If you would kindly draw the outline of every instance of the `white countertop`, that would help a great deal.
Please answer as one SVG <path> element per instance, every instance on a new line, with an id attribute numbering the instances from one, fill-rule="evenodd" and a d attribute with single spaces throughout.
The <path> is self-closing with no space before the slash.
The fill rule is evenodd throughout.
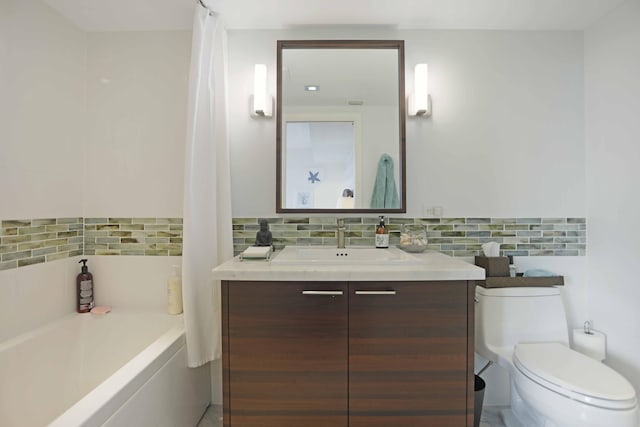
<path id="1" fill-rule="evenodd" d="M 356 265 L 352 264 L 332 265 L 322 264 L 282 265 L 263 260 L 247 260 L 241 261 L 238 256 L 213 269 L 213 278 L 220 280 L 275 281 L 439 281 L 462 280 L 485 280 L 485 270 L 465 261 L 434 251 L 427 251 L 420 254 L 413 254 L 423 262 L 407 265 Z M 276 251 L 273 256 L 277 257 L 280 251 Z"/>

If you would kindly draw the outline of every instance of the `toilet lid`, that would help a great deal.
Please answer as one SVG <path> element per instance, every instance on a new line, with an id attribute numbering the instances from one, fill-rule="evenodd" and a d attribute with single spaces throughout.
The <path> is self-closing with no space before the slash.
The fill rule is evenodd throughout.
<path id="1" fill-rule="evenodd" d="M 602 400 L 619 402 L 626 401 L 630 404 L 635 404 L 635 392 L 633 387 L 625 378 L 609 367 L 599 362 L 573 350 L 560 343 L 521 343 L 516 346 L 514 360 L 518 369 L 533 380 L 540 379 L 546 384 L 556 385 L 555 391 L 565 394 L 557 388 L 585 396 L 585 403 L 598 401 L 599 406 L 603 404 Z"/>

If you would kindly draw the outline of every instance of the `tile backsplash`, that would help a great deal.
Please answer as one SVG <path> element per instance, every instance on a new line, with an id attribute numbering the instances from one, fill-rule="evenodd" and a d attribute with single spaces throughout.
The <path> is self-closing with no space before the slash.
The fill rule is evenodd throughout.
<path id="1" fill-rule="evenodd" d="M 0 220 L 0 270 L 4 270 L 57 260 L 58 259 L 76 256 L 83 254 L 83 217 L 70 217 L 68 218 L 51 218 L 16 220 Z"/>
<path id="2" fill-rule="evenodd" d="M 495 241 L 501 244 L 501 254 L 519 256 L 584 256 L 586 249 L 586 218 L 424 218 L 390 217 L 385 220 L 390 230 L 390 244 L 397 246 L 402 224 L 421 224 L 426 227 L 428 242 L 428 249 L 436 250 L 452 256 L 468 257 L 482 254 L 481 245 L 489 241 Z M 289 245 L 336 245 L 336 217 L 321 216 L 323 217 L 290 217 L 268 218 L 276 249 Z M 377 216 L 364 216 L 362 217 L 344 217 L 346 227 L 345 234 L 347 246 L 374 246 L 375 228 L 379 221 Z M 238 254 L 248 247 L 254 244 L 256 233 L 259 229 L 258 218 L 233 218 L 234 253 Z"/>
<path id="3" fill-rule="evenodd" d="M 86 217 L 8 220 L 0 220 L 0 271 L 81 255 L 182 256 L 183 218 Z M 490 241 L 500 242 L 502 255 L 527 256 L 584 256 L 586 249 L 586 218 L 424 218 L 388 217 L 386 222 L 390 229 L 390 244 L 397 245 L 402 224 L 421 224 L 426 227 L 429 244 L 427 248 L 455 256 L 468 257 L 481 254 L 481 244 Z M 301 217 L 267 217 L 276 250 L 288 245 L 336 245 L 336 216 Z M 346 244 L 353 246 L 373 246 L 378 216 L 344 216 Z M 259 218 L 234 218 L 232 222 L 234 253 L 238 254 L 255 242 Z"/>

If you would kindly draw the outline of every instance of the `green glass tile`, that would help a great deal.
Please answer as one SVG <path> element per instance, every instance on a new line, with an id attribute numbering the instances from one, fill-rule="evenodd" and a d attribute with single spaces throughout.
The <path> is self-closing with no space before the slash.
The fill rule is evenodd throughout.
<path id="1" fill-rule="evenodd" d="M 478 253 L 477 251 L 457 250 L 455 251 L 453 251 L 453 256 L 456 257 L 470 257 L 478 255 Z"/>
<path id="2" fill-rule="evenodd" d="M 543 230 L 547 231 L 549 230 L 553 230 L 553 225 L 548 224 L 542 225 L 537 225 L 531 224 L 533 225 L 529 225 L 529 229 L 532 230 Z"/>
<path id="3" fill-rule="evenodd" d="M 66 245 L 62 245 L 58 246 L 58 251 L 63 252 L 67 252 L 80 249 L 82 246 L 83 245 L 75 244 L 70 244 Z"/>
<path id="4" fill-rule="evenodd" d="M 149 245 L 156 244 L 164 243 L 168 244 L 169 242 L 169 238 L 146 238 L 144 242 L 146 244 L 151 244 Z"/>
<path id="5" fill-rule="evenodd" d="M 1 257 L 2 262 L 17 260 L 28 258 L 32 255 L 30 250 L 24 250 L 26 251 L 13 252 L 2 254 L 2 259 Z"/>
<path id="6" fill-rule="evenodd" d="M 139 230 L 143 230 L 145 229 L 145 225 L 143 224 L 123 224 L 120 226 L 120 230 L 126 230 L 130 231 Z"/>
<path id="7" fill-rule="evenodd" d="M 0 227 L 4 229 L 4 228 L 23 227 L 27 227 L 31 226 L 31 221 L 29 220 L 4 220 L 0 222 Z"/>
<path id="8" fill-rule="evenodd" d="M 167 218 L 156 218 L 156 224 L 163 224 L 168 225 L 169 223 L 169 219 Z"/>
<path id="9" fill-rule="evenodd" d="M 173 237 L 175 238 L 170 238 L 169 241 L 170 243 L 174 243 L 181 244 L 183 243 L 183 238 L 181 237 Z"/>
<path id="10" fill-rule="evenodd" d="M 336 218 L 334 217 L 310 217 L 308 221 L 309 224 L 336 224 Z"/>
<path id="11" fill-rule="evenodd" d="M 500 231 L 504 230 L 505 226 L 506 225 L 500 224 L 479 224 L 478 226 L 478 230 L 483 231 L 488 231 L 486 230 L 493 231 Z"/>
<path id="12" fill-rule="evenodd" d="M 309 217 L 284 217 L 283 220 L 284 224 L 307 224 L 310 222 Z"/>
<path id="13" fill-rule="evenodd" d="M 169 256 L 182 256 L 182 249 L 177 249 L 175 250 L 169 250 Z"/>
<path id="14" fill-rule="evenodd" d="M 428 225 L 427 228 L 427 230 L 432 231 L 453 231 L 453 229 L 454 225 Z"/>
<path id="15" fill-rule="evenodd" d="M 551 231 L 547 231 L 545 230 L 542 235 L 544 236 L 542 237 L 551 237 L 556 236 L 560 237 L 568 235 L 568 232 L 564 231 L 559 231 L 555 230 Z"/>
<path id="16" fill-rule="evenodd" d="M 168 229 L 168 224 L 144 224 L 144 230 L 147 231 L 158 231 L 162 230 L 163 231 L 167 231 Z"/>
<path id="17" fill-rule="evenodd" d="M 509 251 L 504 251 L 503 257 L 504 256 L 527 256 L 529 255 L 528 251 L 524 250 L 507 250 Z"/>
<path id="18" fill-rule="evenodd" d="M 492 218 L 491 221 L 492 224 L 501 224 L 505 225 L 508 224 L 514 224 L 516 223 L 516 219 L 514 218 Z"/>
<path id="19" fill-rule="evenodd" d="M 70 217 L 66 218 L 57 218 L 57 224 L 70 224 L 79 223 L 83 222 L 83 218 L 77 217 Z"/>
<path id="20" fill-rule="evenodd" d="M 552 250 L 530 250 L 529 252 L 529 256 L 552 256 L 554 255 L 554 251 Z"/>
<path id="21" fill-rule="evenodd" d="M 16 244 L 9 244 L 5 245 L 0 245 L 0 254 L 11 252 L 17 252 L 18 248 L 18 245 Z"/>
<path id="22" fill-rule="evenodd" d="M 0 244 L 4 245 L 6 244 L 10 244 L 27 242 L 32 240 L 32 236 L 30 235 L 22 235 L 18 236 L 12 236 L 2 237 L 0 240 Z"/>
<path id="23" fill-rule="evenodd" d="M 170 231 L 181 232 L 183 231 L 183 225 L 181 224 L 169 224 L 169 229 Z"/>
<path id="24" fill-rule="evenodd" d="M 100 224 L 96 226 L 96 230 L 101 231 L 116 230 L 120 229 L 120 225 L 118 224 Z"/>
<path id="25" fill-rule="evenodd" d="M 507 224 L 505 225 L 504 226 L 504 230 L 529 230 L 529 224 Z"/>
<path id="26" fill-rule="evenodd" d="M 120 255 L 120 252 L 116 250 L 106 250 L 96 249 L 95 251 L 95 255 L 110 256 L 115 256 Z"/>
<path id="27" fill-rule="evenodd" d="M 487 224 L 491 223 L 491 218 L 466 218 L 466 223 L 469 224 Z"/>
<path id="28" fill-rule="evenodd" d="M 581 255 L 579 251 L 577 250 L 555 250 L 554 252 L 554 256 L 579 256 Z"/>
<path id="29" fill-rule="evenodd" d="M 456 231 L 477 231 L 478 229 L 478 224 L 454 224 L 452 228 Z"/>
<path id="30" fill-rule="evenodd" d="M 335 237 L 335 232 L 329 231 L 310 231 L 310 236 L 308 237 Z"/>
<path id="31" fill-rule="evenodd" d="M 168 256 L 168 251 L 166 250 L 152 249 L 148 249 L 146 250 L 145 251 L 145 256 Z"/>
<path id="32" fill-rule="evenodd" d="M 170 225 L 171 224 L 178 224 L 182 225 L 183 223 L 183 218 L 167 218 Z"/>
<path id="33" fill-rule="evenodd" d="M 232 224 L 240 225 L 243 224 L 257 224 L 257 218 L 233 218 L 232 220 Z"/>
<path id="34" fill-rule="evenodd" d="M 110 217 L 108 220 L 109 224 L 131 224 L 132 222 L 132 218 L 114 218 Z"/>
<path id="35" fill-rule="evenodd" d="M 109 231 L 108 234 L 109 237 L 131 237 L 132 235 L 132 231 L 114 230 L 113 231 Z"/>
<path id="36" fill-rule="evenodd" d="M 43 219 L 33 219 L 31 222 L 33 226 L 52 225 L 56 224 L 56 219 L 54 218 L 47 218 Z"/>
<path id="37" fill-rule="evenodd" d="M 75 230 L 82 231 L 84 227 L 83 228 L 83 224 L 70 224 L 69 223 L 68 228 L 70 231 Z"/>
<path id="38" fill-rule="evenodd" d="M 70 251 L 69 253 L 69 257 L 73 257 L 82 255 L 84 254 L 83 249 L 78 249 L 80 250 Z"/>
<path id="39" fill-rule="evenodd" d="M 85 224 L 107 224 L 108 222 L 108 218 L 85 218 L 84 221 Z"/>
<path id="40" fill-rule="evenodd" d="M 22 267 L 37 264 L 46 262 L 45 261 L 45 257 L 43 256 L 39 256 L 41 257 L 36 257 L 25 259 L 18 260 L 18 267 Z"/>
<path id="41" fill-rule="evenodd" d="M 150 224 L 148 225 L 156 224 L 156 218 L 154 217 L 141 217 L 139 218 L 132 218 L 131 223 L 134 224 Z"/>
<path id="42" fill-rule="evenodd" d="M 445 224 L 465 224 L 467 221 L 467 219 L 465 218 L 440 218 L 440 223 Z"/>
<path id="43" fill-rule="evenodd" d="M 108 244 L 108 249 L 111 250 L 124 250 L 122 249 L 131 250 L 138 250 L 142 251 L 150 249 L 154 249 L 156 248 L 151 248 L 149 245 L 141 243 L 111 243 L 113 244 Z"/>
<path id="44" fill-rule="evenodd" d="M 13 260 L 15 261 L 1 262 L 0 263 L 0 271 L 12 269 L 17 268 L 17 261 Z"/>
<path id="45" fill-rule="evenodd" d="M 491 232 L 489 231 L 467 231 L 466 234 L 467 237 L 489 237 L 491 236 Z"/>
<path id="46" fill-rule="evenodd" d="M 114 237 L 102 237 L 100 238 L 96 238 L 95 241 L 98 244 L 113 244 L 120 243 L 120 238 Z"/>
<path id="47" fill-rule="evenodd" d="M 540 224 L 542 221 L 542 219 L 540 218 L 516 218 L 516 223 L 521 224 Z"/>
<path id="48" fill-rule="evenodd" d="M 549 223 L 554 224 L 566 223 L 566 218 L 542 218 L 542 223 L 545 224 Z"/>
<path id="49" fill-rule="evenodd" d="M 33 256 L 40 256 L 52 254 L 57 252 L 57 247 L 47 247 L 45 248 L 33 250 L 32 255 Z"/>
<path id="50" fill-rule="evenodd" d="M 61 225 L 48 225 L 45 227 L 45 231 L 48 232 L 64 232 L 69 230 L 69 225 L 63 224 L 59 224 Z"/>
<path id="51" fill-rule="evenodd" d="M 77 237 L 78 234 L 77 231 L 68 231 L 64 232 L 59 232 L 57 235 L 58 238 L 68 238 Z"/>
<path id="52" fill-rule="evenodd" d="M 444 231 L 440 233 L 442 237 L 465 237 L 465 232 L 448 231 Z"/>
<path id="53" fill-rule="evenodd" d="M 45 232 L 46 230 L 45 226 L 39 226 L 37 227 L 20 227 L 18 230 L 18 235 L 25 235 L 41 233 Z"/>
<path id="54" fill-rule="evenodd" d="M 125 237 L 120 239 L 120 243 L 125 244 L 135 243 L 139 243 L 139 240 L 136 238 L 129 237 Z"/>
<path id="55" fill-rule="evenodd" d="M 530 243 L 554 243 L 554 238 L 552 237 L 533 237 L 529 239 Z"/>
<path id="56" fill-rule="evenodd" d="M 586 219 L 584 218 L 567 218 L 566 221 L 568 223 L 578 224 L 582 224 L 586 223 Z"/>
<path id="57" fill-rule="evenodd" d="M 420 224 L 440 224 L 440 218 L 416 218 L 415 221 L 415 223 Z"/>
<path id="58" fill-rule="evenodd" d="M 539 237 L 542 235 L 541 231 L 524 231 L 519 230 L 515 232 L 518 237 Z"/>
<path id="59" fill-rule="evenodd" d="M 18 228 L 16 227 L 12 227 L 8 228 L 2 228 L 0 231 L 0 236 L 13 236 L 18 234 Z"/>
<path id="60" fill-rule="evenodd" d="M 180 237 L 181 235 L 182 234 L 177 232 L 163 231 L 158 231 L 157 233 L 157 237 L 164 237 L 171 238 Z"/>
<path id="61" fill-rule="evenodd" d="M 21 251 L 36 249 L 38 249 L 46 246 L 50 246 L 51 245 L 46 245 L 44 241 L 40 241 L 38 242 L 28 242 L 22 243 L 18 245 L 18 250 Z"/>

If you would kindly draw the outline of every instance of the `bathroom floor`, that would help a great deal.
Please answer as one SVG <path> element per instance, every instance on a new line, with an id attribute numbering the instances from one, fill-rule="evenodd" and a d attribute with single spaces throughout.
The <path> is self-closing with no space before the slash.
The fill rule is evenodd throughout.
<path id="1" fill-rule="evenodd" d="M 202 418 L 196 427 L 222 427 L 223 424 L 222 419 L 222 405 L 210 405 Z"/>
<path id="2" fill-rule="evenodd" d="M 197 427 L 222 427 L 222 405 L 210 405 Z M 501 421 L 499 413 L 502 408 L 500 407 L 485 407 L 481 418 L 480 427 L 505 427 Z"/>

